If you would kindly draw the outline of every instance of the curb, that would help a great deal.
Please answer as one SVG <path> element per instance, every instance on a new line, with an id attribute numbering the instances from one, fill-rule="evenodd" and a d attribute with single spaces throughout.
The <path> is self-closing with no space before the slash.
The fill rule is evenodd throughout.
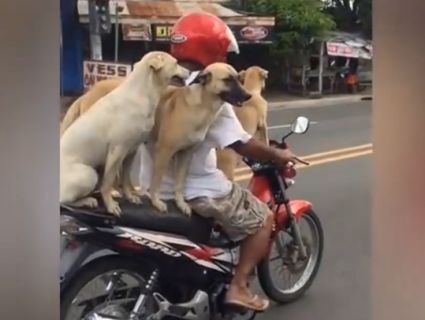
<path id="1" fill-rule="evenodd" d="M 269 103 L 269 110 L 290 109 L 294 108 L 313 107 L 327 106 L 332 105 L 348 103 L 358 102 L 366 100 L 372 100 L 371 95 L 349 95 L 351 96 L 337 97 L 333 97 L 317 99 L 306 99 L 291 101 L 277 101 Z"/>

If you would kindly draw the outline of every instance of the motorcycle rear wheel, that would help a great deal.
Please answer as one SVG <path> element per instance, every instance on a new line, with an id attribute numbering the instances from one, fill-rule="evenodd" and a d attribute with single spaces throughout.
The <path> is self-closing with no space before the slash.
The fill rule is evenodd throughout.
<path id="1" fill-rule="evenodd" d="M 303 230 L 300 224 L 301 235 L 305 243 L 308 257 L 304 262 L 294 255 L 297 253 L 294 245 L 294 239 L 290 236 L 290 232 L 285 230 L 280 231 L 276 238 L 269 256 L 258 265 L 258 277 L 260 285 L 268 297 L 278 303 L 284 304 L 292 302 L 300 298 L 311 286 L 316 276 L 320 266 L 324 243 L 324 239 L 322 226 L 320 220 L 313 210 L 309 210 L 300 220 L 298 223 L 305 221 L 313 235 L 313 239 L 310 240 L 306 238 Z M 290 274 L 300 274 L 300 279 L 288 287 L 284 288 L 280 287 L 274 279 L 272 264 L 276 260 L 282 261 L 282 268 Z M 282 237 L 288 235 L 290 239 L 288 243 L 283 243 Z M 277 257 L 275 257 L 274 248 L 277 252 Z"/>
<path id="2" fill-rule="evenodd" d="M 131 297 L 126 295 L 126 299 L 120 300 L 129 300 L 131 305 L 135 301 L 140 293 L 140 288 L 144 286 L 149 275 L 146 270 L 143 270 L 139 264 L 121 257 L 107 257 L 92 262 L 82 269 L 71 282 L 61 295 L 60 312 L 60 319 L 65 320 L 90 319 L 90 315 L 94 313 L 96 309 L 110 314 L 116 316 L 123 317 L 129 312 L 117 303 L 109 305 L 107 301 L 100 301 L 101 299 L 95 297 L 78 302 L 78 298 L 85 288 L 95 287 L 96 290 L 100 287 L 97 285 L 95 286 L 92 282 L 96 281 L 103 282 L 107 286 L 106 281 L 110 280 L 111 275 L 119 273 L 120 276 L 119 281 L 121 286 L 126 285 L 120 275 L 125 275 L 127 281 L 132 279 L 139 283 L 129 290 L 137 291 L 131 293 Z M 70 312 L 74 308 L 82 308 L 79 304 L 87 306 L 83 307 L 84 319 L 81 314 L 76 318 L 71 317 Z M 87 304 L 90 304 L 91 310 L 84 310 L 88 308 Z M 96 305 L 91 306 L 92 302 Z"/>

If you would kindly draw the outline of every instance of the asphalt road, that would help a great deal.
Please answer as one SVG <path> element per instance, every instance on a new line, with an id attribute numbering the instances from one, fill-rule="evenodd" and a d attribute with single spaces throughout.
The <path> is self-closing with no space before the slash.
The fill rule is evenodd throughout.
<path id="1" fill-rule="evenodd" d="M 371 192 L 371 155 L 347 160 L 332 162 L 300 170 L 296 179 L 297 183 L 289 192 L 290 198 L 299 198 L 311 201 L 322 222 L 325 236 L 325 246 L 321 268 L 315 281 L 304 297 L 292 304 L 280 306 L 275 304 L 264 314 L 256 318 L 261 320 L 294 319 L 337 320 L 366 320 L 371 318 L 370 313 L 369 285 L 370 281 L 369 267 L 371 248 L 370 234 Z M 277 126 L 291 122 L 297 115 L 305 115 L 318 124 L 312 124 L 309 132 L 302 136 L 294 136 L 288 141 L 298 154 L 303 155 L 370 143 L 371 115 L 371 102 L 363 102 L 354 104 L 272 111 L 269 119 L 270 127 Z M 283 135 L 287 128 L 276 128 L 269 131 L 272 137 L 277 138 Z"/>
<path id="2" fill-rule="evenodd" d="M 304 155 L 336 149 L 370 143 L 371 123 L 371 105 L 370 101 L 360 102 L 341 105 L 334 105 L 322 107 L 295 108 L 293 109 L 277 109 L 269 111 L 268 115 L 269 131 L 269 135 L 271 139 L 280 140 L 283 135 L 289 130 L 289 124 L 298 116 L 307 116 L 312 122 L 308 132 L 304 135 L 293 136 L 289 138 L 287 142 L 292 146 L 294 152 L 300 155 Z"/>
<path id="3" fill-rule="evenodd" d="M 292 304 L 280 306 L 274 305 L 263 315 L 258 318 L 266 320 L 289 319 L 342 320 L 365 320 L 370 319 L 369 278 L 370 246 L 371 178 L 371 156 L 366 156 L 348 160 L 339 161 L 300 170 L 297 177 L 297 183 L 289 193 L 291 198 L 307 199 L 313 203 L 315 211 L 319 216 L 323 224 L 325 239 L 325 245 L 321 268 L 314 283 L 304 297 Z"/>

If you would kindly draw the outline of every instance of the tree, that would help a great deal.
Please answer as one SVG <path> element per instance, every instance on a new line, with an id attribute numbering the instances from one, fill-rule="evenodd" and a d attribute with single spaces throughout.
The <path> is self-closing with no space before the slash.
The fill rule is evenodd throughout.
<path id="1" fill-rule="evenodd" d="M 319 0 L 249 0 L 247 3 L 247 9 L 258 14 L 274 15 L 275 19 L 275 26 L 276 40 L 273 46 L 273 54 L 277 57 L 283 58 L 295 54 L 306 51 L 312 43 L 314 38 L 320 37 L 329 31 L 335 28 L 335 24 L 331 16 L 323 11 L 323 2 Z"/>
<path id="2" fill-rule="evenodd" d="M 366 37 L 371 38 L 372 34 L 372 0 L 327 0 L 325 3 L 327 12 L 332 15 L 336 23 L 338 29 L 347 32 L 362 32 Z"/>

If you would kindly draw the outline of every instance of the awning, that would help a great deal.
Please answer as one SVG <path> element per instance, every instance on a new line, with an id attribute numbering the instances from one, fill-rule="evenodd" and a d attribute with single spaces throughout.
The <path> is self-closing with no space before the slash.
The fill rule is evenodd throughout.
<path id="1" fill-rule="evenodd" d="M 207 12 L 218 16 L 226 22 L 235 34 L 239 43 L 271 43 L 273 40 L 273 29 L 275 22 L 274 17 L 264 16 L 253 16 L 238 12 L 224 6 L 217 1 L 201 1 L 163 0 L 159 1 L 145 0 L 133 1 L 123 0 L 110 0 L 111 21 L 115 23 L 116 15 L 116 5 L 120 6 L 122 10 L 118 15 L 118 21 L 122 26 L 125 40 L 137 40 L 148 41 L 152 40 L 161 41 L 168 41 L 169 34 L 172 26 L 176 21 L 182 15 L 188 12 Z M 88 10 L 88 0 L 78 0 L 78 12 L 80 16 L 80 22 L 85 23 L 89 23 Z"/>
<path id="2" fill-rule="evenodd" d="M 329 34 L 325 39 L 326 43 L 327 54 L 330 56 L 338 56 L 350 58 L 359 58 L 364 59 L 371 60 L 373 56 L 373 49 L 371 41 L 362 38 L 354 34 L 338 32 L 334 32 Z"/>

